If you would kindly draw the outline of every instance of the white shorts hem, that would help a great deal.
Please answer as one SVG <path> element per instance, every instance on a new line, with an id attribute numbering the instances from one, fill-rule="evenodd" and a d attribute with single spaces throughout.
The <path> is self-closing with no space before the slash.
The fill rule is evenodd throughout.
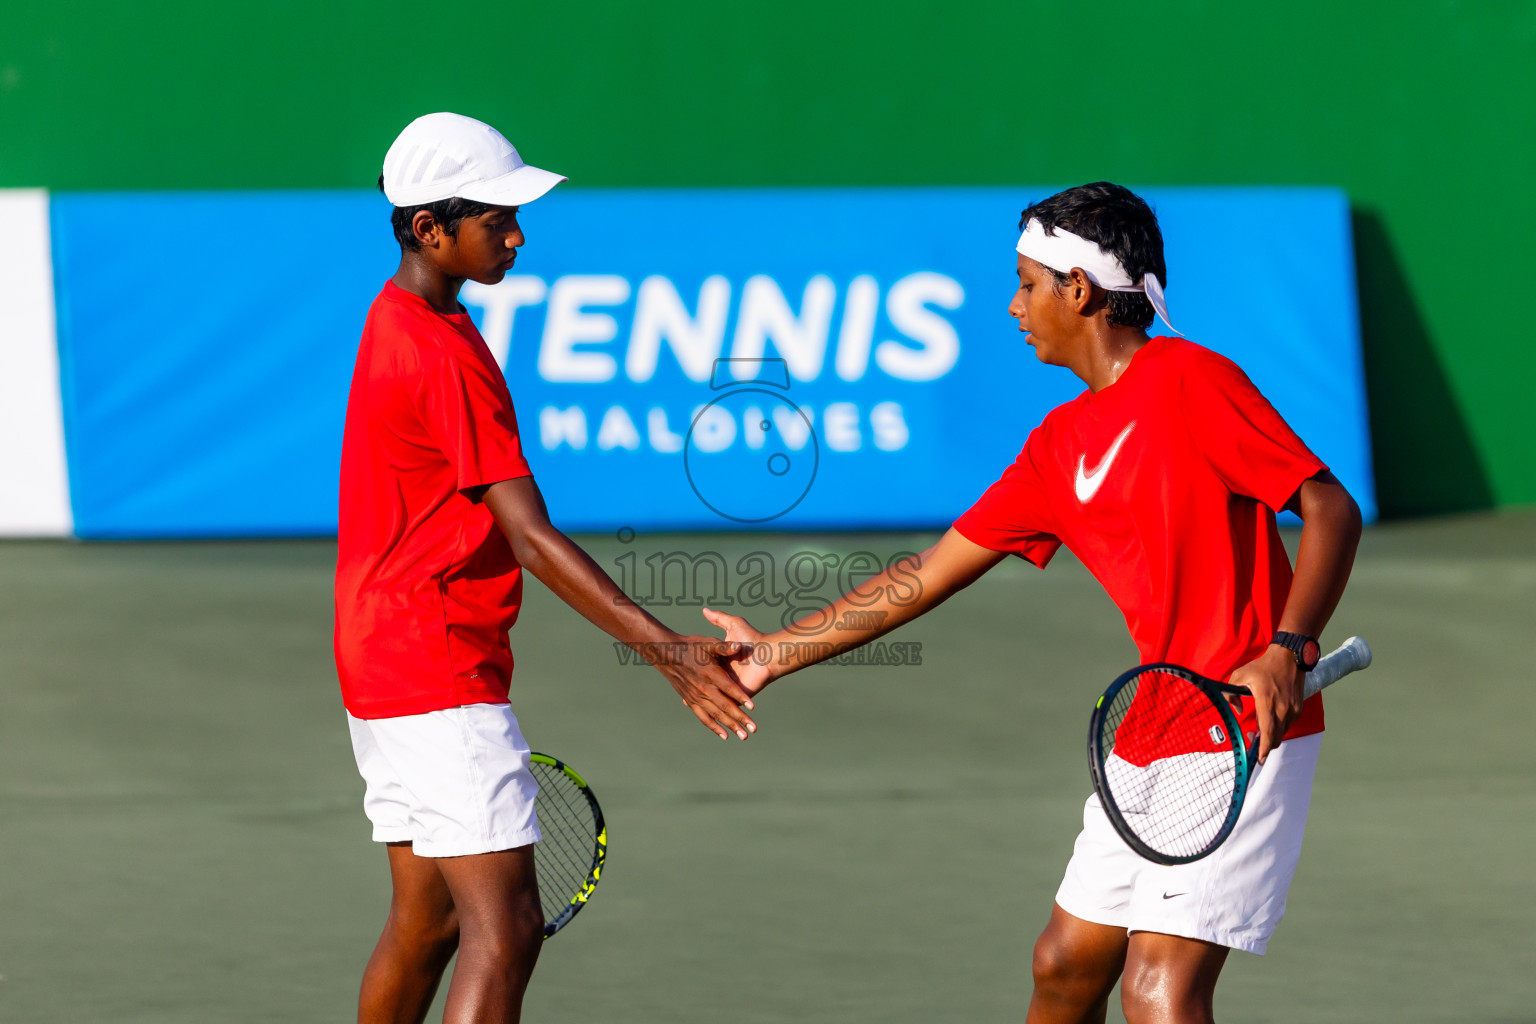
<path id="1" fill-rule="evenodd" d="M 1206 942 L 1236 950 L 1262 956 L 1266 952 L 1268 936 L 1254 933 L 1238 933 L 1216 930 L 1184 929 L 1165 927 L 1130 927 L 1127 932 L 1133 935 L 1139 932 L 1168 935 Z"/>
<path id="2" fill-rule="evenodd" d="M 1236 932 L 1216 932 L 1209 936 L 1200 936 L 1207 941 L 1236 950 L 1260 956 L 1265 955 L 1268 941 L 1272 933 Z"/>
<path id="3" fill-rule="evenodd" d="M 375 825 L 372 834 L 372 841 L 379 843 L 388 843 L 411 842 L 413 837 L 407 827 L 390 827 Z"/>
<path id="4" fill-rule="evenodd" d="M 417 856 L 435 858 L 447 858 L 476 855 L 511 850 L 540 842 L 542 837 L 538 827 L 531 827 L 510 833 L 492 835 L 483 839 L 446 842 L 418 841 L 413 844 L 413 850 Z"/>
<path id="5" fill-rule="evenodd" d="M 1056 905 L 1072 916 L 1090 923 L 1124 929 L 1128 928 L 1129 914 L 1124 910 L 1119 911 L 1097 907 L 1087 907 L 1079 904 L 1069 896 L 1059 891 L 1055 898 Z"/>
<path id="6" fill-rule="evenodd" d="M 1265 954 L 1270 935 L 1258 932 L 1237 932 L 1221 930 L 1182 929 L 1177 927 L 1138 927 L 1129 923 L 1130 915 L 1125 912 L 1079 905 L 1069 897 L 1058 894 L 1055 901 L 1057 906 L 1075 918 L 1095 924 L 1125 930 L 1130 934 L 1148 932 L 1198 940 L 1261 956 Z"/>

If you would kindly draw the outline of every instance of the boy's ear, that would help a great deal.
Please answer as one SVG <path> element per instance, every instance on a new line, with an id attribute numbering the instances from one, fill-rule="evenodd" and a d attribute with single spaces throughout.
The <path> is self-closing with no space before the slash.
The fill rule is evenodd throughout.
<path id="1" fill-rule="evenodd" d="M 1084 314 L 1088 312 L 1093 298 L 1094 286 L 1082 269 L 1073 267 L 1069 274 L 1070 282 L 1067 289 L 1067 297 L 1074 311 L 1079 314 Z"/>
<path id="2" fill-rule="evenodd" d="M 416 212 L 412 219 L 411 226 L 417 240 L 422 246 L 430 248 L 437 248 L 441 240 L 442 232 L 431 211 L 423 209 Z"/>

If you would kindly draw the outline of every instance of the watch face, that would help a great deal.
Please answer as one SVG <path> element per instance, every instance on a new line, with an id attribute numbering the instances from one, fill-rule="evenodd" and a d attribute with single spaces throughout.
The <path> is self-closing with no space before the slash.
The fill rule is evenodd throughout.
<path id="1" fill-rule="evenodd" d="M 1316 665 L 1320 656 L 1320 648 L 1317 642 L 1312 640 L 1308 640 L 1302 645 L 1301 655 L 1304 666 L 1310 669 Z"/>

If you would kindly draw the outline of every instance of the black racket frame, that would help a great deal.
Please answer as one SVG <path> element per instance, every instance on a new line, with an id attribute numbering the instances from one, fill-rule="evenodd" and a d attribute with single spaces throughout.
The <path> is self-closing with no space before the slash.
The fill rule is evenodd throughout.
<path id="1" fill-rule="evenodd" d="M 1210 680 L 1184 667 L 1168 663 L 1154 663 L 1136 667 L 1116 678 L 1099 699 L 1090 720 L 1088 736 L 1088 758 L 1093 784 L 1105 812 L 1117 832 L 1137 854 L 1150 861 L 1164 865 L 1191 863 L 1207 856 L 1222 844 L 1231 833 L 1239 817 L 1253 771 L 1257 749 L 1248 745 L 1226 695 L 1252 696 L 1245 688 Z M 1204 849 L 1189 855 L 1175 856 L 1154 849 L 1141 840 L 1130 827 L 1114 800 L 1104 769 L 1103 729 L 1104 719 L 1117 694 L 1139 676 L 1151 672 L 1159 672 L 1183 679 L 1203 692 L 1220 714 L 1235 755 L 1236 771 L 1232 804 L 1222 826 Z"/>
<path id="2" fill-rule="evenodd" d="M 601 807 L 590 786 L 581 774 L 556 757 L 532 751 L 529 759 L 558 770 L 577 787 L 588 802 L 594 817 L 595 836 L 591 864 L 582 889 L 578 893 L 566 895 L 568 902 L 560 914 L 545 923 L 543 938 L 547 940 L 567 925 L 586 906 L 600 879 L 602 869 L 606 861 L 608 841 L 605 819 Z"/>

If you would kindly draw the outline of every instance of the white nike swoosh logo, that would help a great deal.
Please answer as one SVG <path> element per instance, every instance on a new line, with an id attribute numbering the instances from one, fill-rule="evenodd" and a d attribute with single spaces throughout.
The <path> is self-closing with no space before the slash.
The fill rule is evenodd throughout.
<path id="1" fill-rule="evenodd" d="M 1080 456 L 1075 482 L 1075 493 L 1080 502 L 1086 503 L 1092 499 L 1101 486 L 1107 471 L 1115 459 L 1121 447 L 1137 423 L 1132 420 L 1115 439 L 1107 452 L 1092 472 L 1085 471 L 1086 455 Z"/>

